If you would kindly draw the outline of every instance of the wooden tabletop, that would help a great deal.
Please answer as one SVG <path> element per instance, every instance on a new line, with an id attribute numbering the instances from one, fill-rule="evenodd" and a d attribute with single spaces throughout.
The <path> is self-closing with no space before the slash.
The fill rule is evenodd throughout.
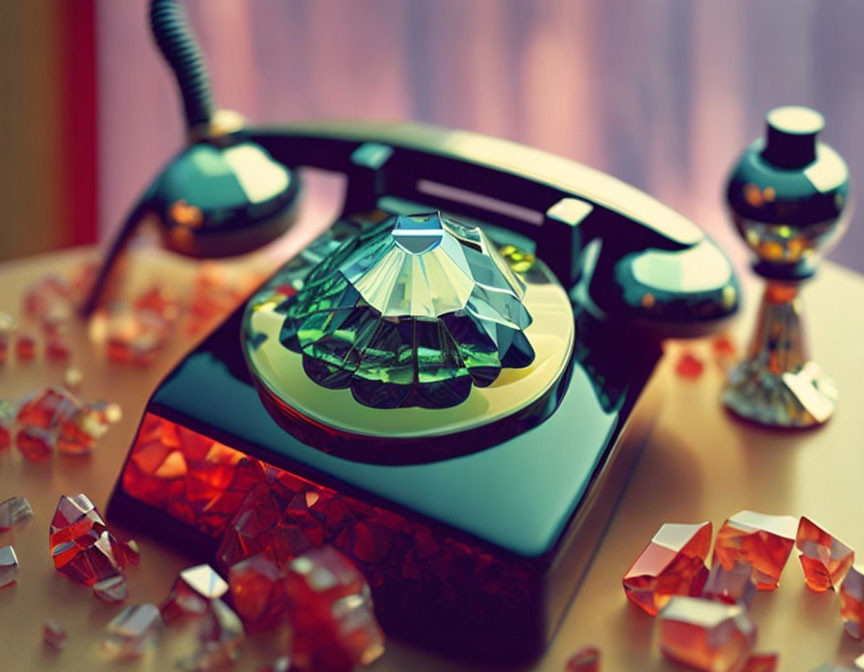
<path id="1" fill-rule="evenodd" d="M 621 586 L 622 575 L 662 523 L 712 521 L 716 529 L 727 517 L 744 508 L 774 514 L 807 515 L 864 553 L 864 307 L 864 277 L 827 262 L 805 291 L 814 357 L 836 379 L 842 396 L 836 416 L 823 428 L 802 432 L 774 432 L 737 421 L 724 411 L 718 400 L 724 376 L 706 342 L 671 343 L 658 373 L 666 383 L 665 402 L 653 431 L 582 586 L 554 642 L 533 670 L 561 672 L 568 656 L 586 644 L 600 647 L 604 670 L 619 672 L 681 669 L 660 657 L 654 637 L 654 620 L 627 602 Z M 149 393 L 194 341 L 178 334 L 154 364 L 146 369 L 107 362 L 102 348 L 82 323 L 73 324 L 71 363 L 83 372 L 82 396 L 119 402 L 125 413 L 88 458 L 57 455 L 48 463 L 27 463 L 14 448 L 0 452 L 0 500 L 13 496 L 27 496 L 36 511 L 30 523 L 0 536 L 0 545 L 14 544 L 22 568 L 17 586 L 0 589 L 0 669 L 14 671 L 53 669 L 68 671 L 118 669 L 99 652 L 100 632 L 122 606 L 102 604 L 88 590 L 55 572 L 48 549 L 48 529 L 59 495 L 85 492 L 103 510 Z M 751 610 L 759 628 L 758 651 L 780 651 L 780 670 L 805 671 L 829 661 L 848 662 L 864 651 L 864 646 L 843 634 L 836 593 L 816 595 L 805 588 L 799 562 L 791 557 L 776 593 L 758 593 Z M 19 315 L 22 291 L 47 272 L 67 272 L 96 255 L 89 247 L 0 264 L 0 310 Z M 128 571 L 131 595 L 126 604 L 162 601 L 178 572 L 190 563 L 180 554 L 133 531 L 143 550 L 141 565 Z M 32 362 L 16 362 L 14 356 L 0 368 L 0 397 L 14 400 L 40 386 L 61 382 L 68 364 L 47 362 L 40 356 Z M 139 252 L 130 265 L 134 284 L 160 278 L 181 289 L 191 284 L 196 266 L 163 252 Z M 384 657 L 371 668 L 374 672 L 454 672 L 471 669 L 392 640 Z M 157 650 L 122 670 L 166 670 L 193 647 L 190 633 L 171 628 Z M 264 635 L 248 640 L 237 670 L 255 669 L 276 655 L 278 642 Z M 70 633 L 66 650 L 55 654 L 41 643 L 41 627 L 45 618 L 57 618 Z M 685 346 L 705 359 L 707 368 L 698 379 L 676 377 L 673 363 Z M 752 279 L 745 281 L 748 301 L 741 319 L 734 325 L 734 338 L 740 345 L 751 328 L 759 286 Z M 235 263 L 272 267 L 276 261 L 271 254 Z"/>

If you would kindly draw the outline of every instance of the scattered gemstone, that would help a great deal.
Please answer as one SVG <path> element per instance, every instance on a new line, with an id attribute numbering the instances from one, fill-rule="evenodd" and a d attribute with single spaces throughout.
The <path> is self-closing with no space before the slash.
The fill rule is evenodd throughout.
<path id="1" fill-rule="evenodd" d="M 207 564 L 203 564 L 182 570 L 171 589 L 168 596 L 160 606 L 164 619 L 169 620 L 185 615 L 204 615 L 211 601 L 221 597 L 228 591 L 228 585 L 214 569 Z"/>
<path id="2" fill-rule="evenodd" d="M 721 335 L 714 339 L 712 346 L 714 352 L 718 359 L 724 360 L 729 359 L 734 359 L 737 355 L 737 349 L 732 339 L 727 335 Z"/>
<path id="3" fill-rule="evenodd" d="M 46 355 L 49 360 L 58 361 L 67 361 L 71 356 L 71 348 L 67 340 L 63 337 L 59 335 L 54 335 L 47 338 L 45 348 Z"/>
<path id="4" fill-rule="evenodd" d="M 112 603 L 124 601 L 128 596 L 128 588 L 125 576 L 119 573 L 113 576 L 109 576 L 94 583 L 92 588 L 94 595 L 103 602 Z"/>
<path id="5" fill-rule="evenodd" d="M 0 503 L 0 532 L 6 531 L 18 524 L 26 521 L 32 518 L 33 514 L 33 510 L 29 502 L 26 498 L 12 497 Z"/>
<path id="6" fill-rule="evenodd" d="M 370 590 L 364 578 L 349 560 L 329 546 L 313 549 L 289 563 L 285 584 L 285 588 L 289 603 L 289 619 L 294 632 L 294 650 L 301 667 L 339 671 L 351 670 L 355 664 L 368 665 L 382 655 L 384 650 L 384 638 L 372 609 Z"/>
<path id="7" fill-rule="evenodd" d="M 43 639 L 44 643 L 56 650 L 61 650 L 65 647 L 67 639 L 67 632 L 60 623 L 52 619 L 47 619 L 43 625 Z"/>
<path id="8" fill-rule="evenodd" d="M 736 563 L 743 562 L 751 567 L 753 579 L 759 590 L 773 590 L 777 588 L 780 576 L 794 545 L 798 522 L 794 517 L 769 515 L 747 511 L 741 511 L 727 520 L 718 532 L 714 547 L 713 564 L 720 563 L 728 570 L 732 569 Z"/>
<path id="9" fill-rule="evenodd" d="M 18 359 L 24 361 L 33 359 L 36 353 L 36 340 L 32 335 L 26 334 L 19 334 L 16 339 L 16 355 Z"/>
<path id="10" fill-rule="evenodd" d="M 50 527 L 50 545 L 55 568 L 68 577 L 89 586 L 119 573 L 123 566 L 115 555 L 114 550 L 118 542 L 108 530 L 104 520 L 91 501 L 83 493 L 73 497 L 61 496 Z"/>
<path id="11" fill-rule="evenodd" d="M 25 458 L 31 461 L 38 462 L 48 461 L 53 453 L 54 447 L 54 440 L 53 435 L 50 431 L 37 427 L 27 426 L 20 428 L 16 434 L 16 446 Z"/>
<path id="12" fill-rule="evenodd" d="M 730 604 L 742 603 L 749 608 L 757 589 L 752 577 L 752 572 L 750 566 L 738 561 L 731 569 L 726 569 L 722 563 L 717 563 L 712 567 L 702 593 L 702 597 Z"/>
<path id="13" fill-rule="evenodd" d="M 24 398 L 18 410 L 17 417 L 18 423 L 26 427 L 36 427 L 46 429 L 53 429 L 59 420 L 71 414 L 82 405 L 77 398 L 67 390 L 58 386 L 50 386 L 35 391 Z"/>
<path id="14" fill-rule="evenodd" d="M 672 598 L 660 614 L 658 620 L 660 646 L 662 653 L 671 659 L 707 672 L 730 672 L 740 670 L 751 655 L 755 644 L 757 633 L 756 626 L 743 605 L 728 605 L 713 601 L 689 597 L 676 596 Z"/>
<path id="15" fill-rule="evenodd" d="M 599 672 L 600 668 L 600 653 L 598 649 L 594 647 L 586 647 L 578 652 L 569 659 L 565 667 L 565 672 Z"/>
<path id="16" fill-rule="evenodd" d="M 240 648 L 245 640 L 245 632 L 239 616 L 220 599 L 216 598 L 208 603 L 199 631 L 200 647 L 195 653 L 179 661 L 178 665 L 183 669 L 193 672 L 221 669 L 231 666 L 238 657 Z"/>
<path id="17" fill-rule="evenodd" d="M 767 654 L 755 654 L 750 656 L 741 672 L 776 672 L 779 662 L 779 655 L 775 653 Z"/>
<path id="18" fill-rule="evenodd" d="M 675 368 L 676 373 L 681 377 L 694 379 L 700 377 L 704 370 L 704 365 L 703 361 L 691 352 L 684 352 L 679 358 L 676 363 Z"/>
<path id="19" fill-rule="evenodd" d="M 799 524 L 796 539 L 796 545 L 801 554 L 800 559 L 804 573 L 806 585 L 815 592 L 823 592 L 829 589 L 836 589 L 842 582 L 854 562 L 854 551 L 806 517 L 802 517 Z"/>
<path id="20" fill-rule="evenodd" d="M 846 633 L 856 639 L 864 639 L 864 565 L 854 565 L 848 572 L 840 588 L 841 606 L 841 613 Z"/>
<path id="21" fill-rule="evenodd" d="M 56 447 L 59 452 L 71 455 L 80 455 L 89 454 L 95 445 L 98 438 L 104 435 L 108 428 L 101 412 L 89 404 L 85 404 L 80 407 L 70 414 L 64 416 L 58 423 L 56 431 Z"/>
<path id="22" fill-rule="evenodd" d="M 700 595 L 708 575 L 705 563 L 711 541 L 712 523 L 706 522 L 698 524 L 664 524 L 639 556 L 623 578 L 623 585 L 627 598 L 651 615 L 656 615 L 665 605 L 673 595 Z"/>
<path id="23" fill-rule="evenodd" d="M 284 613 L 286 606 L 286 598 L 283 585 L 283 574 L 273 560 L 262 555 L 255 555 L 233 565 L 229 573 L 229 583 L 232 603 L 235 609 L 246 625 L 254 629 L 264 628 L 274 623 Z"/>
<path id="24" fill-rule="evenodd" d="M 12 436 L 12 431 L 17 411 L 17 407 L 9 401 L 0 399 L 0 449 L 8 448 L 11 444 Z"/>
<path id="25" fill-rule="evenodd" d="M 0 547 L 0 588 L 8 586 L 16 582 L 19 574 L 19 563 L 15 552 L 13 546 Z"/>
<path id="26" fill-rule="evenodd" d="M 108 358 L 116 363 L 146 365 L 152 364 L 166 343 L 172 332 L 172 323 L 156 312 L 148 308 L 142 309 L 124 302 L 109 304 L 102 312 L 106 317 L 106 345 Z"/>
<path id="27" fill-rule="evenodd" d="M 120 659 L 134 658 L 142 655 L 154 644 L 162 632 L 162 621 L 159 610 L 154 604 L 140 604 L 126 607 L 121 613 L 110 622 L 106 628 L 106 635 L 102 647 L 104 652 L 113 658 Z"/>

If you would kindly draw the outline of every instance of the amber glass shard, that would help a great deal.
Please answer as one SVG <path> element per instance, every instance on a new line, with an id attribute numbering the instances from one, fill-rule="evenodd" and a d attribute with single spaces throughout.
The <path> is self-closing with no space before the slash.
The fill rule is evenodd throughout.
<path id="1" fill-rule="evenodd" d="M 853 550 L 806 517 L 801 517 L 796 537 L 796 546 L 801 553 L 799 557 L 804 573 L 806 585 L 815 592 L 823 592 L 829 589 L 836 589 L 842 582 L 854 562 L 855 555 Z"/>
<path id="2" fill-rule="evenodd" d="M 233 565 L 230 570 L 229 581 L 232 605 L 247 626 L 254 629 L 264 628 L 276 622 L 285 611 L 287 604 L 283 583 L 284 573 L 279 569 L 274 561 L 262 555 L 255 555 Z"/>
<path id="3" fill-rule="evenodd" d="M 738 562 L 732 568 L 727 570 L 722 563 L 718 563 L 713 566 L 703 589 L 702 597 L 715 600 L 729 604 L 742 603 L 749 608 L 757 589 L 752 577 L 752 572 L 750 566 L 744 563 Z"/>
<path id="4" fill-rule="evenodd" d="M 653 616 L 666 605 L 672 595 L 700 595 L 709 571 L 705 565 L 712 534 L 712 523 L 706 522 L 698 524 L 664 524 L 624 576 L 623 583 L 625 593 L 629 600 Z"/>
<path id="5" fill-rule="evenodd" d="M 676 596 L 671 599 L 659 616 L 658 623 L 659 642 L 662 653 L 671 659 L 705 672 L 738 672 L 750 656 L 755 645 L 757 633 L 756 626 L 743 605 L 726 605 L 718 602 L 696 598 Z"/>
<path id="6" fill-rule="evenodd" d="M 785 566 L 794 544 L 798 522 L 794 517 L 769 515 L 748 511 L 741 511 L 727 520 L 718 532 L 713 555 L 713 564 L 720 563 L 729 571 L 740 561 L 751 566 L 753 579 L 759 590 L 773 590 L 777 588 L 782 571 Z"/>
<path id="7" fill-rule="evenodd" d="M 840 588 L 841 606 L 841 613 L 846 633 L 856 639 L 864 639 L 864 566 L 854 565 L 848 572 Z"/>

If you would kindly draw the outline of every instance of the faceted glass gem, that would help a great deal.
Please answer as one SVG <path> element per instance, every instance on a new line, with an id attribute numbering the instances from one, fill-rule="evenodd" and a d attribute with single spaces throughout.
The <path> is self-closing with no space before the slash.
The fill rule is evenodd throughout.
<path id="1" fill-rule="evenodd" d="M 376 408 L 420 407 L 445 408 L 465 402 L 473 385 L 485 387 L 493 383 L 503 368 L 526 368 L 534 359 L 534 350 L 523 332 L 533 321 L 522 302 L 526 284 L 513 272 L 480 228 L 465 226 L 435 213 L 425 215 L 392 217 L 347 240 L 309 273 L 300 292 L 286 298 L 276 311 L 286 315 L 279 340 L 286 348 L 302 354 L 305 373 L 317 384 L 332 389 L 349 388 L 359 403 Z"/>
<path id="2" fill-rule="evenodd" d="M 154 604 L 138 604 L 127 607 L 110 622 L 106 628 L 106 636 L 103 642 L 103 651 L 112 658 L 121 659 L 134 658 L 143 655 L 156 641 L 162 632 L 162 621 L 159 610 Z"/>
<path id="3" fill-rule="evenodd" d="M 45 644 L 57 650 L 61 650 L 65 647 L 68 635 L 62 625 L 54 619 L 47 619 L 43 625 L 43 640 Z"/>
<path id="4" fill-rule="evenodd" d="M 124 601 L 128 596 L 128 588 L 125 576 L 118 573 L 113 576 L 109 576 L 94 583 L 92 588 L 94 596 L 104 602 L 111 603 Z"/>
<path id="5" fill-rule="evenodd" d="M 569 659 L 565 666 L 565 672 L 600 672 L 600 653 L 598 649 L 593 647 L 586 647 L 575 654 Z"/>
<path id="6" fill-rule="evenodd" d="M 53 429 L 59 420 L 69 415 L 82 406 L 77 398 L 64 388 L 57 386 L 51 386 L 36 391 L 25 397 L 18 410 L 17 417 L 18 423 L 25 427 L 36 427 L 44 429 Z"/>
<path id="7" fill-rule="evenodd" d="M 115 555 L 115 549 L 118 544 L 117 540 L 108 530 L 103 518 L 88 497 L 82 493 L 74 497 L 61 496 L 50 527 L 50 546 L 55 568 L 70 578 L 90 586 L 101 580 L 116 576 L 123 568 L 122 560 Z"/>
<path id="8" fill-rule="evenodd" d="M 18 359 L 24 361 L 32 359 L 35 355 L 36 351 L 36 340 L 32 335 L 22 334 L 16 338 L 16 355 Z"/>
<path id="9" fill-rule="evenodd" d="M 178 666 L 182 669 L 195 672 L 229 668 L 237 658 L 245 637 L 244 628 L 237 614 L 220 599 L 216 598 L 208 603 L 199 631 L 200 648 L 192 654 L 178 661 Z"/>
<path id="10" fill-rule="evenodd" d="M 722 563 L 715 564 L 711 570 L 702 592 L 702 597 L 715 600 L 729 604 L 742 603 L 749 608 L 757 589 L 752 577 L 752 572 L 750 566 L 739 561 L 732 568 L 727 570 Z"/>
<path id="11" fill-rule="evenodd" d="M 855 639 L 864 639 L 864 565 L 854 565 L 848 572 L 841 586 L 840 592 L 841 602 L 841 613 L 846 633 Z"/>
<path id="12" fill-rule="evenodd" d="M 770 653 L 766 654 L 754 654 L 747 660 L 741 672 L 776 672 L 779 664 L 779 655 L 775 653 Z"/>
<path id="13" fill-rule="evenodd" d="M 707 522 L 698 524 L 664 524 L 624 576 L 623 583 L 625 593 L 629 600 L 653 616 L 666 605 L 672 595 L 700 595 L 708 575 L 705 560 L 709 550 L 712 533 L 712 523 Z"/>
<path id="14" fill-rule="evenodd" d="M 853 550 L 806 517 L 801 517 L 796 538 L 796 545 L 801 554 L 799 558 L 803 568 L 806 584 L 812 591 L 821 592 L 839 587 L 854 562 L 855 555 Z"/>
<path id="15" fill-rule="evenodd" d="M 53 453 L 54 447 L 54 438 L 52 432 L 38 427 L 23 427 L 16 433 L 16 446 L 23 456 L 30 461 L 39 462 L 47 461 Z"/>
<path id="16" fill-rule="evenodd" d="M 289 607 L 289 618 L 294 634 L 294 648 L 300 664 L 314 669 L 351 670 L 355 664 L 368 665 L 382 655 L 384 648 L 384 638 L 372 610 L 370 589 L 364 578 L 347 558 L 328 546 L 314 549 L 289 563 L 285 584 Z"/>
<path id="17" fill-rule="evenodd" d="M 13 546 L 0 547 L 0 588 L 10 585 L 16 582 L 19 574 L 19 563 L 15 552 Z"/>
<path id="18" fill-rule="evenodd" d="M 773 590 L 777 588 L 780 576 L 794 545 L 798 522 L 794 517 L 769 515 L 747 511 L 741 511 L 727 520 L 718 532 L 714 547 L 713 564 L 720 563 L 729 571 L 740 561 L 751 566 L 753 579 L 759 590 Z"/>
<path id="19" fill-rule="evenodd" d="M 184 615 L 203 615 L 207 610 L 210 602 L 224 595 L 228 590 L 228 585 L 214 569 L 207 564 L 203 564 L 185 569 L 180 573 L 166 599 L 160 607 L 163 616 L 167 620 Z"/>
<path id="20" fill-rule="evenodd" d="M 26 498 L 12 497 L 0 503 L 0 532 L 6 531 L 18 524 L 26 521 L 32 518 L 33 514 L 33 510 L 29 502 Z"/>
<path id="21" fill-rule="evenodd" d="M 283 574 L 274 561 L 262 555 L 255 555 L 231 566 L 229 580 L 232 604 L 244 623 L 253 628 L 263 628 L 276 622 L 284 612 L 287 604 L 283 585 Z"/>
<path id="22" fill-rule="evenodd" d="M 704 368 L 704 362 L 694 354 L 690 352 L 685 352 L 680 357 L 676 363 L 675 368 L 676 373 L 681 377 L 688 378 L 697 378 L 702 375 Z"/>
<path id="23" fill-rule="evenodd" d="M 742 668 L 750 656 L 755 645 L 757 634 L 756 626 L 743 605 L 726 605 L 718 602 L 696 598 L 676 596 L 672 598 L 660 614 L 658 620 L 659 643 L 663 654 L 674 660 L 706 672 L 736 672 Z"/>

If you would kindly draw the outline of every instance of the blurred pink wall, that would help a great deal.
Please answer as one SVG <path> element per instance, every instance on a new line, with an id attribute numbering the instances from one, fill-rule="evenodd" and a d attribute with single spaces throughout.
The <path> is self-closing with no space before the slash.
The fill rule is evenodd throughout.
<path id="1" fill-rule="evenodd" d="M 846 156 L 858 187 L 864 186 L 864 90 L 859 69 L 864 60 L 864 4 L 857 0 L 779 0 L 700 2 L 689 0 L 433 0 L 187 0 L 186 5 L 209 62 L 218 102 L 261 121 L 335 117 L 418 120 L 505 137 L 561 154 L 612 173 L 661 198 L 717 235 L 727 245 L 737 246 L 721 208 L 721 191 L 727 170 L 746 143 L 761 132 L 764 113 L 774 105 L 793 103 L 813 105 L 825 113 L 828 126 L 823 138 Z M 178 150 L 182 137 L 178 100 L 168 74 L 149 40 L 146 0 L 98 0 L 100 112 L 100 190 L 101 231 L 110 231 L 159 166 Z M 864 271 L 864 230 L 854 226 L 833 258 Z"/>

